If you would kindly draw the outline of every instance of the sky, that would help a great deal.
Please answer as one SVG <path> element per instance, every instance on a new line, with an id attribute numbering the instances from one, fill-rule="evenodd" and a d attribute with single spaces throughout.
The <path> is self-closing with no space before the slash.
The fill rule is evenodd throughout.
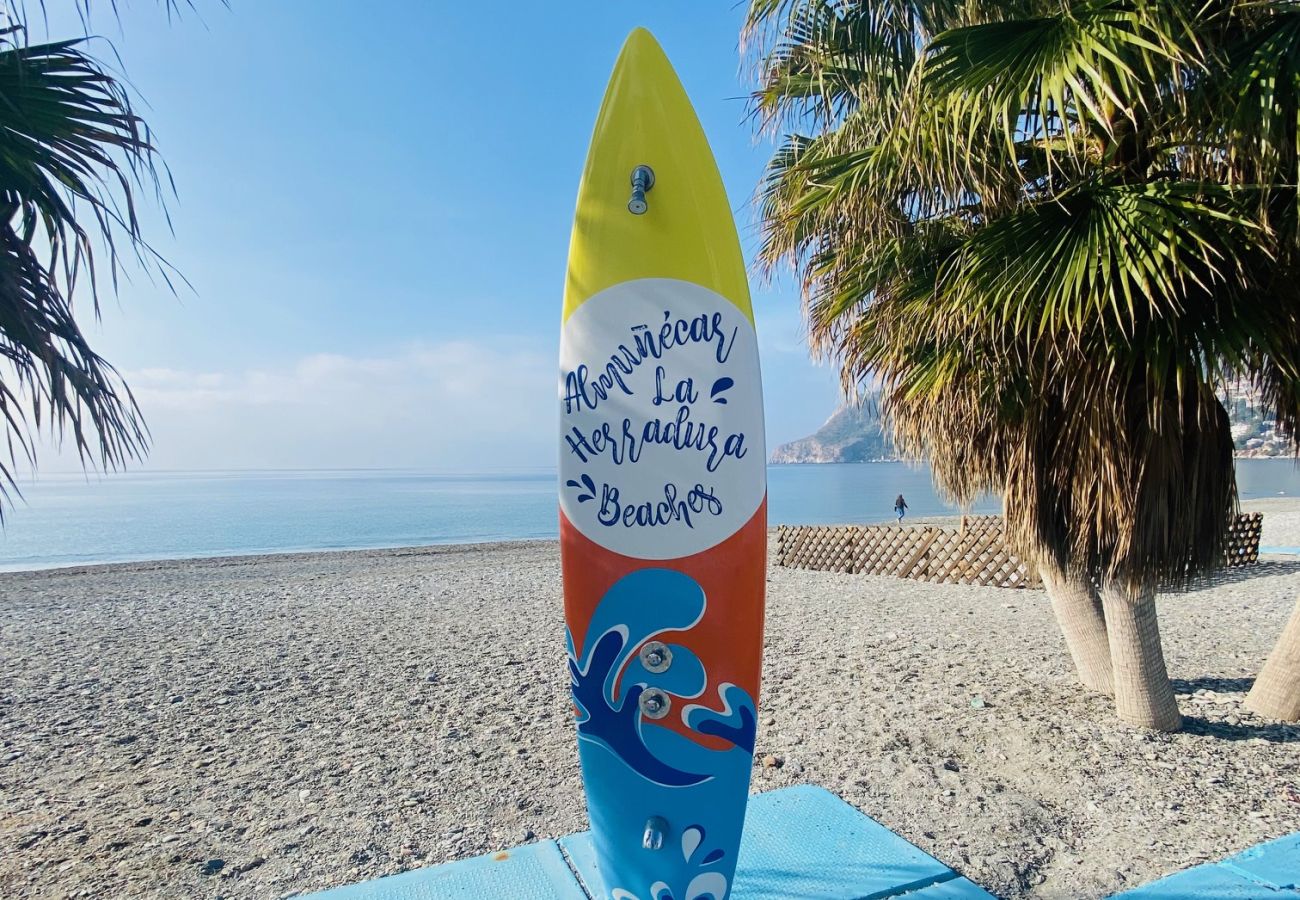
<path id="1" fill-rule="evenodd" d="M 696 107 L 726 183 L 749 261 L 757 240 L 752 194 L 773 145 L 756 134 L 746 114 L 747 78 L 737 45 L 744 5 L 694 0 L 473 4 L 428 0 L 229 0 L 194 0 L 196 9 L 169 19 L 157 0 L 118 0 L 118 18 L 97 3 L 94 51 L 129 77 L 177 187 L 168 203 L 174 234 L 156 207 L 145 212 L 146 237 L 192 284 L 175 295 L 138 273 L 106 302 L 101 322 L 82 316 L 93 346 L 124 373 L 142 408 L 154 439 L 147 469 L 411 467 L 463 471 L 553 465 L 556 457 L 556 379 L 560 300 L 576 191 L 595 115 L 618 50 L 630 29 L 647 26 L 663 44 Z M 763 363 L 769 448 L 817 429 L 840 401 L 835 372 L 809 362 L 796 288 L 789 279 L 767 285 L 756 272 L 751 279 Z M 86 33 L 67 0 L 49 5 L 49 35 L 57 39 Z M 76 465 L 69 453 L 46 453 L 41 470 L 64 471 Z"/>

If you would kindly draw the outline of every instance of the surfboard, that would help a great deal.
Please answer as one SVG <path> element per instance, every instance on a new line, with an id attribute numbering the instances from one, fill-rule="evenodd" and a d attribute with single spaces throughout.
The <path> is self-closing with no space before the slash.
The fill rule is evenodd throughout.
<path id="1" fill-rule="evenodd" d="M 669 61 L 650 33 L 638 29 L 627 39 L 613 71 L 596 123 L 579 191 L 564 293 L 560 358 L 559 507 L 567 646 L 582 771 L 602 892 L 607 900 L 725 900 L 731 893 L 753 761 L 761 660 L 766 553 L 766 479 L 761 382 L 752 306 L 731 207 L 700 123 Z"/>

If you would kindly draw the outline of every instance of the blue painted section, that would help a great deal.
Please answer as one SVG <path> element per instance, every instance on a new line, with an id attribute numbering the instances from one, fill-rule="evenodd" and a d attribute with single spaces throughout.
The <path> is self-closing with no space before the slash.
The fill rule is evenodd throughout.
<path id="1" fill-rule="evenodd" d="M 1167 877 L 1152 883 L 1114 896 L 1111 900 L 1295 900 L 1300 894 L 1290 891 L 1281 891 L 1248 879 L 1218 864 L 1205 864 Z"/>
<path id="2" fill-rule="evenodd" d="M 964 877 L 956 877 L 950 880 L 931 885 L 917 890 L 895 895 L 896 900 L 989 900 L 992 895 Z"/>
<path id="3" fill-rule="evenodd" d="M 601 898 L 601 886 L 598 876 L 598 866 L 593 843 L 590 832 L 583 832 L 559 838 L 558 844 L 579 882 L 591 897 Z"/>
<path id="4" fill-rule="evenodd" d="M 957 875 L 951 869 L 821 788 L 800 786 L 751 797 L 731 900 L 791 900 L 796 897 L 823 900 L 880 900 L 904 896 L 918 900 L 989 900 L 993 896 Z M 590 832 L 562 838 L 560 844 L 582 880 L 596 898 L 599 882 Z"/>
<path id="5" fill-rule="evenodd" d="M 311 895 L 312 900 L 506 900 L 587 900 L 587 896 L 577 882 L 553 840 L 515 848 L 504 854 L 494 854 L 454 863 L 421 869 L 385 878 Z"/>
<path id="6" fill-rule="evenodd" d="M 1261 546 L 1258 553 L 1265 554 L 1292 555 L 1300 555 L 1300 547 L 1286 546 Z"/>
<path id="7" fill-rule="evenodd" d="M 1112 900 L 1300 900 L 1300 832 L 1259 845 L 1220 862 L 1201 865 L 1115 896 Z"/>
<path id="8" fill-rule="evenodd" d="M 735 899 L 815 897 L 827 900 L 862 900 L 891 897 L 957 877 L 948 867 L 823 789 L 811 786 L 800 786 L 755 797 L 751 807 L 751 826 L 745 832 L 741 850 L 742 863 L 750 860 L 737 875 Z"/>
<path id="9" fill-rule="evenodd" d="M 728 900 L 744 821 L 756 725 L 755 705 L 747 692 L 733 684 L 712 682 L 698 656 L 682 644 L 671 644 L 673 663 L 666 673 L 650 673 L 638 660 L 639 649 L 650 639 L 688 630 L 703 617 L 708 601 L 699 583 L 679 571 L 649 567 L 629 573 L 609 588 L 591 617 L 578 654 L 573 634 L 568 636 L 569 662 L 582 768 L 599 876 L 594 864 L 584 877 L 594 896 L 616 900 Z M 671 698 L 670 716 L 658 721 L 645 717 L 638 702 L 643 693 L 653 687 Z M 641 845 L 647 823 L 654 816 L 669 821 L 662 849 L 649 851 Z M 699 740 L 700 735 L 723 739 L 725 746 L 719 750 Z M 676 719 L 687 732 L 668 727 Z"/>
<path id="10" fill-rule="evenodd" d="M 1296 833 L 1255 846 L 1223 861 L 1222 865 L 1238 871 L 1255 880 L 1281 888 L 1300 890 L 1300 831 Z"/>

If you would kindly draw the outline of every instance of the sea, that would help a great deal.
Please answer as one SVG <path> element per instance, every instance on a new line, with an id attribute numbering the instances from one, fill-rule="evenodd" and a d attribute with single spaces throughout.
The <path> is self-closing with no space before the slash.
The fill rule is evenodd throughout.
<path id="1" fill-rule="evenodd" d="M 555 538 L 557 534 L 557 486 L 555 470 L 541 469 L 473 473 L 397 470 L 139 472 L 108 474 L 44 474 L 21 485 L 22 497 L 6 507 L 0 539 L 0 570 L 25 570 L 111 562 Z M 902 492 L 912 517 L 958 514 L 963 511 L 937 495 L 926 465 L 897 462 L 769 466 L 769 521 L 773 524 L 867 523 L 893 520 L 893 499 Z M 1237 460 L 1239 488 L 1243 499 L 1300 496 L 1300 469 L 1292 460 Z M 1000 499 L 986 496 L 966 512 L 999 513 Z"/>

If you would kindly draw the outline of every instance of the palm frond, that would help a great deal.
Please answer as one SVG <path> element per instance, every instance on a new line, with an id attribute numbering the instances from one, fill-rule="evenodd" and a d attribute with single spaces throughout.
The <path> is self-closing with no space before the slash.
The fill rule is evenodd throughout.
<path id="1" fill-rule="evenodd" d="M 1239 285 L 1246 276 L 1241 267 L 1253 256 L 1269 256 L 1240 192 L 1228 188 L 1179 182 L 1155 182 L 1138 185 L 1106 184 L 1079 187 L 1052 199 L 1028 205 L 977 230 L 945 271 L 940 289 L 946 314 L 963 316 L 1036 339 L 1066 333 L 1079 335 L 1100 324 L 1116 336 L 1131 338 L 1138 325 L 1152 318 L 1173 318 L 1185 312 L 1184 298 L 1194 290 L 1207 291 L 1228 284 Z"/>
<path id="2" fill-rule="evenodd" d="M 1223 148 L 1224 178 L 1239 183 L 1294 186 L 1300 184 L 1300 121 L 1296 121 L 1300 103 L 1300 8 L 1291 3 L 1270 3 L 1263 8 L 1271 14 L 1260 20 L 1258 27 L 1245 32 L 1223 50 L 1224 74 L 1214 85 L 1213 96 L 1206 108 L 1202 126 L 1217 138 L 1217 146 Z M 1292 201 L 1285 215 L 1293 220 L 1295 191 L 1289 190 Z M 1296 232 L 1291 229 L 1291 240 L 1297 240 Z M 1269 201 L 1267 191 L 1260 199 Z"/>
<path id="3" fill-rule="evenodd" d="M 778 39 L 763 59 L 759 90 L 754 93 L 754 109 L 765 121 L 798 120 L 806 116 L 829 122 L 835 121 L 864 105 L 872 109 L 888 106 L 899 95 L 917 58 L 920 23 L 914 4 L 890 4 L 884 9 L 839 2 L 797 4 L 787 14 Z"/>
<path id="4" fill-rule="evenodd" d="M 31 449 L 24 429 L 49 430 L 57 440 L 70 440 L 84 463 L 115 467 L 146 451 L 147 434 L 135 402 L 113 368 L 93 352 L 75 320 L 73 299 L 80 287 L 97 313 L 102 271 L 116 288 L 125 253 L 170 284 L 174 273 L 143 239 L 137 205 L 138 193 L 148 190 L 160 199 L 170 183 L 158 160 L 149 130 L 133 109 L 126 89 L 75 40 L 33 45 L 0 42 L 0 219 L 0 355 L 7 363 L 0 399 L 8 432 L 11 463 Z M 19 414 L 19 398 L 25 398 L 30 416 Z M 12 482 L 12 467 L 5 466 L 1 473 Z"/>
<path id="5" fill-rule="evenodd" d="M 1199 65 L 1203 54 L 1194 30 L 1177 3 L 1094 2 L 1065 5 L 1057 14 L 977 24 L 939 34 L 927 49 L 924 78 L 928 94 L 950 105 L 957 127 L 971 133 L 982 125 L 992 125 L 1008 147 L 1025 140 L 1038 140 L 1072 154 L 1097 153 L 1096 134 L 1105 135 L 1118 153 L 1128 150 L 1127 164 L 1138 168 L 1147 164 L 1138 147 L 1128 148 L 1114 138 L 1143 129 L 1154 111 L 1179 93 L 1185 69 Z"/>

